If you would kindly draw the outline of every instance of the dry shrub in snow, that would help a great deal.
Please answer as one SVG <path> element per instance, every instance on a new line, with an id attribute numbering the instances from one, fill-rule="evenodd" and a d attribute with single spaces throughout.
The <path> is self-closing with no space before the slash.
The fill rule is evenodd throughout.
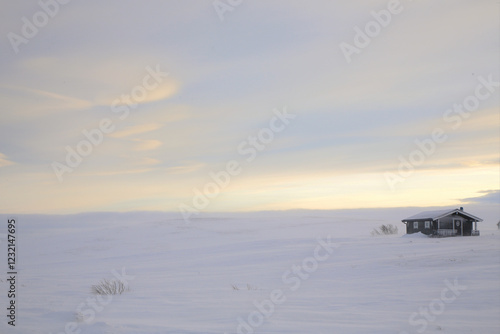
<path id="1" fill-rule="evenodd" d="M 259 288 L 255 286 L 253 286 L 247 283 L 246 288 L 246 289 L 250 291 L 251 290 L 259 290 Z M 241 291 L 239 290 L 243 289 L 234 284 L 231 285 L 231 286 L 233 290 L 237 291 Z"/>
<path id="2" fill-rule="evenodd" d="M 99 295 L 114 295 L 121 294 L 126 291 L 129 291 L 129 289 L 122 281 L 116 280 L 112 280 L 102 279 L 98 284 L 91 287 L 92 293 Z"/>
<path id="3" fill-rule="evenodd" d="M 374 236 L 383 235 L 388 235 L 397 234 L 398 232 L 398 228 L 395 226 L 391 224 L 386 224 L 388 225 L 381 225 L 378 229 L 374 229 L 371 234 Z"/>

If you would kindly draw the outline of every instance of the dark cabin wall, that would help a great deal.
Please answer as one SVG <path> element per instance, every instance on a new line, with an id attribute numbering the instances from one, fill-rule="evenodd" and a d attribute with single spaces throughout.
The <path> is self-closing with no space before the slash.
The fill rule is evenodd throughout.
<path id="1" fill-rule="evenodd" d="M 472 233 L 473 226 L 473 222 L 470 220 L 468 220 L 463 222 L 463 226 L 464 230 L 463 235 L 466 236 L 464 235 L 470 236 Z"/>
<path id="2" fill-rule="evenodd" d="M 415 229 L 413 226 L 415 221 L 408 221 L 406 225 L 407 225 L 407 234 L 417 233 L 418 232 L 422 232 L 423 234 L 427 234 L 427 235 L 432 233 L 432 221 L 430 221 L 429 228 L 425 228 L 425 221 L 423 220 L 418 220 L 416 221 L 418 224 L 418 228 Z"/>
<path id="3" fill-rule="evenodd" d="M 446 216 L 448 217 L 444 217 L 440 219 L 439 220 L 439 225 L 441 229 L 452 229 L 453 227 L 453 217 L 451 216 Z"/>
<path id="4" fill-rule="evenodd" d="M 405 223 L 406 227 L 406 233 L 408 234 L 412 234 L 413 232 L 413 228 L 411 222 L 407 222 Z"/>

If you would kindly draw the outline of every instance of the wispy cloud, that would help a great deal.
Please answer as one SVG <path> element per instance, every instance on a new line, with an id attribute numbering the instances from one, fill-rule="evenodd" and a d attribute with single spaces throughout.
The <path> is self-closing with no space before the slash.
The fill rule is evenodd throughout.
<path id="1" fill-rule="evenodd" d="M 461 200 L 466 203 L 483 204 L 494 204 L 499 205 L 500 203 L 500 190 L 484 190 L 477 193 L 481 194 L 483 194 L 476 197 L 472 197 L 463 199 Z"/>
<path id="2" fill-rule="evenodd" d="M 114 132 L 110 135 L 110 137 L 121 138 L 128 137 L 134 135 L 141 134 L 153 131 L 159 129 L 163 126 L 162 124 L 152 123 L 148 124 L 141 124 L 137 125 L 129 126 L 121 130 Z"/>
<path id="3" fill-rule="evenodd" d="M 4 167 L 7 166 L 12 165 L 15 163 L 11 161 L 10 161 L 5 154 L 0 153 L 0 167 Z"/>
<path id="4" fill-rule="evenodd" d="M 85 110 L 93 106 L 91 102 L 80 98 L 62 94 L 42 89 L 32 88 L 28 86 L 16 86 L 8 84 L 0 85 L 0 100 L 4 106 L 9 109 L 0 114 L 0 120 L 5 122 L 38 119 L 43 119 L 45 116 L 60 113 L 67 113 L 68 111 Z"/>
<path id="5" fill-rule="evenodd" d="M 178 174 L 189 173 L 194 172 L 200 169 L 205 166 L 205 164 L 197 162 L 187 162 L 179 166 L 168 167 L 166 170 L 167 173 Z"/>
<path id="6" fill-rule="evenodd" d="M 127 170 L 107 171 L 103 171 L 87 173 L 83 173 L 82 176 L 114 176 L 119 175 L 136 174 L 140 174 L 149 172 L 155 169 L 151 168 L 144 168 L 142 169 L 133 169 Z"/>
<path id="7" fill-rule="evenodd" d="M 162 146 L 162 142 L 158 140 L 150 140 L 138 139 L 134 139 L 133 141 L 138 143 L 133 146 L 134 151 L 135 150 L 140 151 L 147 151 L 156 149 Z"/>
<path id="8" fill-rule="evenodd" d="M 75 108 L 81 109 L 90 107 L 92 105 L 90 101 L 85 100 L 48 91 L 28 87 L 6 86 L 0 87 L 0 88 L 7 89 L 12 89 L 25 92 L 44 97 L 56 100 L 71 105 Z"/>

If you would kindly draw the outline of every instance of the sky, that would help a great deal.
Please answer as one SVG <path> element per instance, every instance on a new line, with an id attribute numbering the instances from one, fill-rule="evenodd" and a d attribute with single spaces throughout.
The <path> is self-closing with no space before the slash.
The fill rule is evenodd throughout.
<path id="1" fill-rule="evenodd" d="M 497 206 L 500 201 L 500 121 L 499 66 L 500 6 L 497 0 L 381 1 L 315 1 L 281 0 L 113 1 L 49 0 L 16 2 L 1 0 L 0 25 L 0 213 L 76 213 L 80 212 L 154 210 L 188 213 L 226 211 L 451 206 L 482 202 Z"/>

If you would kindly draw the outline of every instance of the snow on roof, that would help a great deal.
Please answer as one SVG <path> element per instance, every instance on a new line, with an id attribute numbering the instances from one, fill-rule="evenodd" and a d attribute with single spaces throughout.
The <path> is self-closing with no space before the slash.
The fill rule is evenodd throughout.
<path id="1" fill-rule="evenodd" d="M 422 220 L 426 219 L 433 220 L 441 218 L 452 214 L 456 212 L 460 212 L 459 213 L 472 219 L 480 222 L 484 220 L 459 209 L 444 209 L 446 210 L 425 211 L 410 217 L 403 220 L 401 221 L 416 220 Z"/>

